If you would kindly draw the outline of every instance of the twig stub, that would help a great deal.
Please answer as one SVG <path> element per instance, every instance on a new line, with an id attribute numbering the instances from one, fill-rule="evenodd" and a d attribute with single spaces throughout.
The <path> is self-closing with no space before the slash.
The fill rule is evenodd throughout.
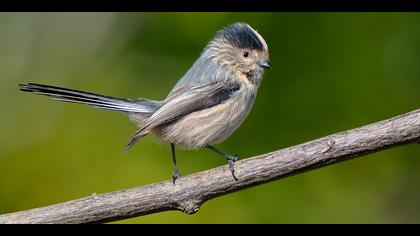
<path id="1" fill-rule="evenodd" d="M 420 142 L 420 108 L 411 112 L 358 128 L 334 134 L 299 145 L 245 159 L 235 162 L 235 173 L 237 177 L 237 182 L 233 179 L 227 165 L 180 178 L 175 186 L 169 181 L 109 193 L 92 195 L 88 197 L 45 207 L 8 214 L 0 215 L 0 223 L 100 223 L 171 210 L 178 210 L 190 214 L 195 213 L 204 202 L 214 198 L 257 185 L 332 164 L 386 149 L 410 143 Z"/>

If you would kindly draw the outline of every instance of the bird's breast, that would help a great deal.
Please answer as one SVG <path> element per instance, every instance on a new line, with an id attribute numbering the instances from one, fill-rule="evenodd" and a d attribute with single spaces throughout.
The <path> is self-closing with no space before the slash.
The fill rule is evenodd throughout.
<path id="1" fill-rule="evenodd" d="M 256 89 L 244 85 L 234 96 L 222 103 L 212 107 L 191 113 L 173 122 L 158 127 L 153 130 L 160 137 L 167 142 L 182 146 L 189 149 L 194 149 L 202 147 L 207 144 L 220 143 L 232 134 L 241 124 L 249 113 L 255 100 L 256 93 Z"/>

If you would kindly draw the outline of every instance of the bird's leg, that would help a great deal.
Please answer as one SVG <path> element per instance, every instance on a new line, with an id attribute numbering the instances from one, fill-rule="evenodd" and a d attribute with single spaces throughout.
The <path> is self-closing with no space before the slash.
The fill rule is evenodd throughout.
<path id="1" fill-rule="evenodd" d="M 234 156 L 233 156 L 218 149 L 210 145 L 206 145 L 205 147 L 213 151 L 214 151 L 219 154 L 226 158 L 228 160 L 229 168 L 231 172 L 234 179 L 237 180 L 236 175 L 235 177 L 234 162 L 238 160 L 238 157 Z"/>
<path id="2" fill-rule="evenodd" d="M 176 160 L 175 145 L 173 144 L 171 144 L 171 148 L 173 161 L 174 168 L 172 177 L 173 183 L 175 186 L 175 182 L 178 177 L 180 177 L 180 174 L 177 167 Z"/>

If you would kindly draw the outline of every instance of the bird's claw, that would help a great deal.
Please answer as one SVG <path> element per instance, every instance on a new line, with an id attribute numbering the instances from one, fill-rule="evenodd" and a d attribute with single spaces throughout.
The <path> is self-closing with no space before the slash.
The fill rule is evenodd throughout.
<path id="1" fill-rule="evenodd" d="M 227 157 L 228 161 L 229 170 L 230 170 L 232 175 L 235 180 L 236 181 L 237 181 L 237 177 L 235 176 L 234 161 L 235 163 L 238 159 L 238 157 L 233 156 L 229 156 Z"/>
<path id="2" fill-rule="evenodd" d="M 175 169 L 173 173 L 172 178 L 173 185 L 175 185 L 175 183 L 178 177 L 180 177 L 180 173 L 179 173 L 178 169 Z"/>

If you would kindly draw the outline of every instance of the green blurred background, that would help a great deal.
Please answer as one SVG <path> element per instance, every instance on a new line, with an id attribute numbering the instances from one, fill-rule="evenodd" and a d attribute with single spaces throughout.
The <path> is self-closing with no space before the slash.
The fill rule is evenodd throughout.
<path id="1" fill-rule="evenodd" d="M 243 158 L 298 144 L 326 135 L 367 124 L 419 108 L 420 102 L 420 14 L 416 13 L 0 13 L 0 100 L 2 109 L 0 127 L 0 214 L 42 206 L 87 196 L 93 193 L 108 192 L 170 179 L 172 171 L 170 147 L 149 135 L 126 154 L 122 150 L 137 127 L 120 114 L 67 103 L 54 102 L 46 98 L 20 92 L 16 84 L 30 82 L 43 83 L 128 98 L 144 97 L 162 100 L 175 83 L 191 65 L 217 30 L 230 23 L 238 21 L 247 22 L 261 33 L 268 43 L 273 69 L 266 73 L 253 109 L 248 118 L 234 134 L 218 147 Z M 116 222 L 121 223 L 420 223 L 420 145 L 411 145 L 385 151 L 224 196 L 205 203 L 196 215 L 188 215 L 178 212 L 167 212 Z M 182 176 L 226 164 L 224 159 L 207 150 L 177 152 Z"/>

